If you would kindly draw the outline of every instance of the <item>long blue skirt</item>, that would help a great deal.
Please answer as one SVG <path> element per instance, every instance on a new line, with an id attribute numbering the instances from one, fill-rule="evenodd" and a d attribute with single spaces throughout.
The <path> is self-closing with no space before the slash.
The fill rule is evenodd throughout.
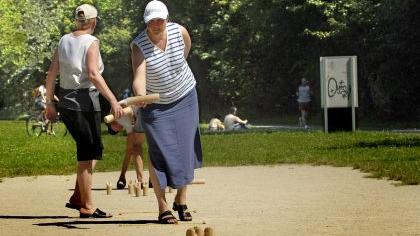
<path id="1" fill-rule="evenodd" d="M 191 183 L 194 177 L 194 169 L 202 167 L 202 152 L 199 127 L 199 119 L 198 102 L 196 90 L 194 88 L 191 92 L 176 102 L 169 104 L 151 104 L 141 110 L 141 116 L 144 121 L 150 159 L 154 169 L 162 189 L 168 186 L 175 188 L 179 188 Z"/>

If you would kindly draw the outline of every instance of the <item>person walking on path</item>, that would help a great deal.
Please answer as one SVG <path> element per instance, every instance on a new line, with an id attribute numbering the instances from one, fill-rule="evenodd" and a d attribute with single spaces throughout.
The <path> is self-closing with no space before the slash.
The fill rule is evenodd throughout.
<path id="1" fill-rule="evenodd" d="M 301 80 L 301 84 L 299 85 L 297 90 L 296 93 L 299 111 L 300 113 L 299 122 L 299 126 L 303 127 L 306 129 L 310 128 L 309 127 L 307 122 L 309 111 L 311 99 L 311 92 L 308 80 L 306 78 L 302 78 Z"/>
<path id="2" fill-rule="evenodd" d="M 77 177 L 74 192 L 66 206 L 80 211 L 80 218 L 105 218 L 113 216 L 97 208 L 94 208 L 91 189 L 92 185 L 92 175 L 96 162 L 102 158 L 103 145 L 101 138 L 101 118 L 99 100 L 99 92 L 103 95 L 111 105 L 114 116 L 119 119 L 123 113 L 122 108 L 109 88 L 101 74 L 104 68 L 99 49 L 99 40 L 92 35 L 97 24 L 97 9 L 90 4 L 83 4 L 76 8 L 75 15 L 76 30 L 63 36 L 60 40 L 49 69 L 47 79 L 47 94 L 46 99 L 48 119 L 54 120 L 58 110 L 63 121 L 76 143 L 77 153 Z M 55 87 L 55 78 L 60 74 L 59 102 L 56 109 L 52 101 Z"/>
<path id="3" fill-rule="evenodd" d="M 191 213 L 187 211 L 187 186 L 194 179 L 194 169 L 202 166 L 202 155 L 199 126 L 198 103 L 195 78 L 186 60 L 191 48 L 191 41 L 188 31 L 182 26 L 176 23 L 168 22 L 168 10 L 164 3 L 154 0 L 148 3 L 144 12 L 144 20 L 147 26 L 133 41 L 131 45 L 132 51 L 132 62 L 134 78 L 133 83 L 133 90 L 136 95 L 143 95 L 151 93 L 159 93 L 161 99 L 157 102 L 146 106 L 142 104 L 141 115 L 144 121 L 150 156 L 149 171 L 150 177 L 158 203 L 159 211 L 158 221 L 163 224 L 174 224 L 178 222 L 169 209 L 165 194 L 165 188 L 169 186 L 177 190 L 172 209 L 178 212 L 179 220 L 184 221 L 192 221 Z"/>

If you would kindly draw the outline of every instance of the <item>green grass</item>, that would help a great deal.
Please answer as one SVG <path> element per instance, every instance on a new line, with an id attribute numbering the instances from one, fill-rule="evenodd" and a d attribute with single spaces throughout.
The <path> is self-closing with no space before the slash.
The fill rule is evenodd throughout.
<path id="1" fill-rule="evenodd" d="M 271 165 L 289 163 L 340 166 L 352 167 L 368 173 L 373 177 L 398 180 L 405 184 L 420 184 L 420 135 L 416 134 L 364 131 L 326 134 L 320 131 L 309 132 L 295 131 L 258 131 L 252 130 L 248 132 L 207 134 L 203 132 L 202 138 L 204 161 L 204 166 Z M 54 175 L 75 173 L 75 151 L 74 142 L 70 135 L 63 138 L 43 136 L 39 137 L 26 137 L 24 123 L 20 121 L 0 121 L 0 178 L 5 177 L 43 175 L 50 174 Z M 119 134 L 115 136 L 107 135 L 104 130 L 103 140 L 105 148 L 103 160 L 97 163 L 97 171 L 120 171 L 125 145 L 125 136 Z"/>

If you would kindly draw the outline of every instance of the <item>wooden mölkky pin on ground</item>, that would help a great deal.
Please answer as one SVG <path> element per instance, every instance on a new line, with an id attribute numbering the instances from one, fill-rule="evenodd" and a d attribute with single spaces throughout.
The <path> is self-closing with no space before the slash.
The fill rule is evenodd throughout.
<path id="1" fill-rule="evenodd" d="M 197 236 L 204 236 L 204 231 L 201 227 L 197 226 L 195 226 L 194 229 Z"/>
<path id="2" fill-rule="evenodd" d="M 147 196 L 148 192 L 148 187 L 149 189 L 148 182 L 144 182 L 142 183 L 143 187 L 143 196 Z"/>
<path id="3" fill-rule="evenodd" d="M 189 228 L 188 230 L 187 228 L 186 235 L 187 236 L 197 236 L 197 235 L 194 228 Z"/>
<path id="4" fill-rule="evenodd" d="M 206 227 L 204 230 L 204 236 L 215 236 L 214 229 L 210 227 Z"/>
<path id="5" fill-rule="evenodd" d="M 137 183 L 134 185 L 135 191 L 135 195 L 136 197 L 140 197 L 141 193 L 141 183 Z"/>
<path id="6" fill-rule="evenodd" d="M 131 179 L 128 185 L 128 194 L 132 195 L 133 193 L 134 195 L 134 186 L 132 181 Z"/>
<path id="7" fill-rule="evenodd" d="M 205 179 L 203 178 L 199 179 L 193 179 L 193 181 L 189 184 L 205 184 Z"/>
<path id="8" fill-rule="evenodd" d="M 112 191 L 112 186 L 111 182 L 107 182 L 106 185 L 106 187 L 107 195 L 111 195 Z"/>

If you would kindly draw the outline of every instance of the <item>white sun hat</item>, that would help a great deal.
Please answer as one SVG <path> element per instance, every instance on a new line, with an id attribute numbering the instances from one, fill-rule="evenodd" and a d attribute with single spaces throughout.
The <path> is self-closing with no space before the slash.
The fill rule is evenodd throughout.
<path id="1" fill-rule="evenodd" d="M 166 6 L 163 2 L 155 0 L 151 1 L 150 1 L 147 5 L 144 12 L 144 22 L 147 24 L 150 20 L 155 19 L 167 19 L 168 15 L 168 10 Z"/>

